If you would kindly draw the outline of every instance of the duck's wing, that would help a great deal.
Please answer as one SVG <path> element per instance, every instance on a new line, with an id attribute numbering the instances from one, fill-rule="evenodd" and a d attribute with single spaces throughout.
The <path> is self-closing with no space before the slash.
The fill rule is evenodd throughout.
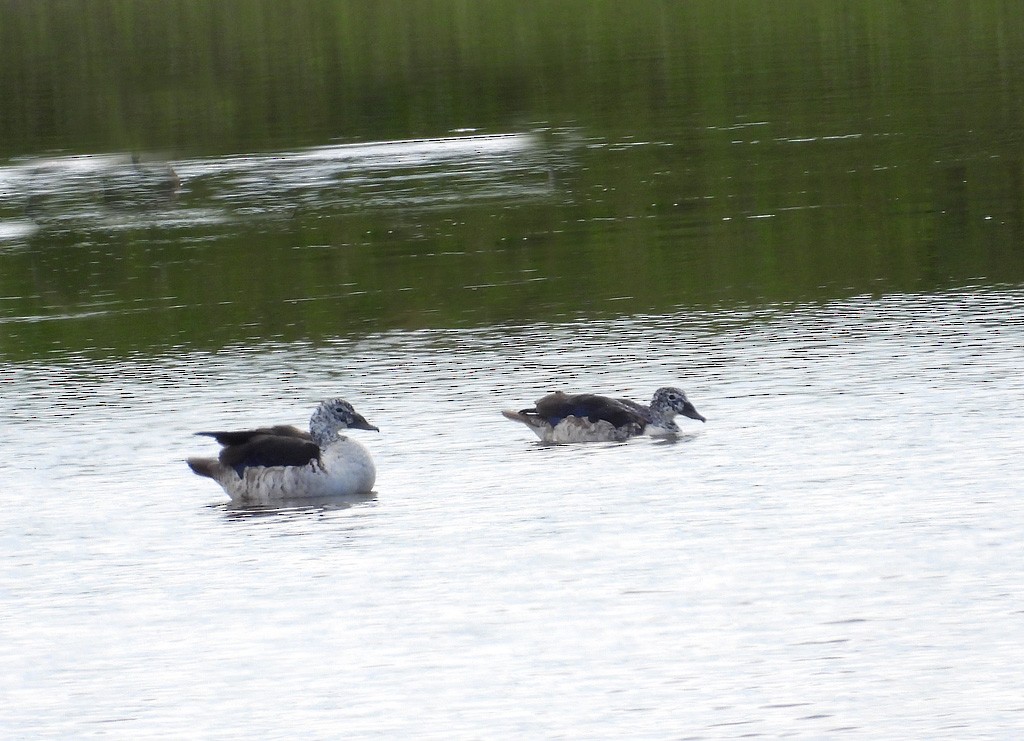
<path id="1" fill-rule="evenodd" d="M 245 468 L 258 467 L 304 466 L 320 457 L 320 447 L 310 440 L 291 435 L 262 434 L 253 436 L 240 444 L 228 445 L 221 450 L 219 457 L 221 463 L 232 468 L 241 476 Z"/>
<path id="2" fill-rule="evenodd" d="M 275 425 L 275 426 L 239 431 L 207 431 L 195 433 L 198 435 L 212 437 L 222 446 L 239 446 L 247 443 L 257 436 L 268 436 L 297 438 L 303 440 L 311 441 L 310 433 L 289 425 Z"/>
<path id="3" fill-rule="evenodd" d="M 653 422 L 653 416 L 649 407 L 629 399 L 621 398 L 613 400 L 620 405 L 632 411 L 648 423 Z"/>
<path id="4" fill-rule="evenodd" d="M 605 421 L 617 428 L 633 425 L 639 425 L 641 429 L 650 421 L 641 405 L 623 404 L 620 400 L 593 394 L 568 395 L 557 391 L 538 400 L 533 411 L 545 419 L 553 426 L 567 417 L 587 418 L 592 422 Z"/>

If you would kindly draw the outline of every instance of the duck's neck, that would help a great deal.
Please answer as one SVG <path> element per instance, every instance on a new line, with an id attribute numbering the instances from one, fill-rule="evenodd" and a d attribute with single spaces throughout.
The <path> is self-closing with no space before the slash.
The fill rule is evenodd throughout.
<path id="1" fill-rule="evenodd" d="M 677 412 L 669 407 L 659 404 L 656 399 L 650 406 L 651 416 L 651 425 L 669 431 L 678 431 L 678 427 L 674 421 Z"/>
<path id="2" fill-rule="evenodd" d="M 310 423 L 310 433 L 313 441 L 322 449 L 326 447 L 337 440 L 339 431 L 337 425 L 333 424 L 322 416 L 318 410 L 311 418 Z"/>

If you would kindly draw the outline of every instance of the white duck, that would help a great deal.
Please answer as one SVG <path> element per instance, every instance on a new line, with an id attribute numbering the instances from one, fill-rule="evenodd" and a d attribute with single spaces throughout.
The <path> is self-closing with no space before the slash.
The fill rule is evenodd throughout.
<path id="1" fill-rule="evenodd" d="M 321 402 L 311 417 L 308 433 L 287 424 L 241 431 L 201 432 L 196 434 L 214 438 L 222 447 L 218 458 L 188 458 L 187 463 L 196 474 L 215 480 L 235 502 L 259 504 L 292 499 L 341 497 L 369 493 L 375 482 L 376 470 L 368 451 L 357 442 L 338 433 L 346 428 L 379 431 L 340 397 Z"/>

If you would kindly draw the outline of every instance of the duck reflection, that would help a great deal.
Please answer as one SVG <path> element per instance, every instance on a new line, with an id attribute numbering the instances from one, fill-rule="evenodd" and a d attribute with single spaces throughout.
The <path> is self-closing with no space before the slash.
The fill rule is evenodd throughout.
<path id="1" fill-rule="evenodd" d="M 378 499 L 375 491 L 364 494 L 318 498 L 313 499 L 305 498 L 290 500 L 281 500 L 271 504 L 248 504 L 236 502 L 220 502 L 209 505 L 211 509 L 221 510 L 226 518 L 233 521 L 277 519 L 296 519 L 323 515 L 377 503 Z"/>
<path id="2" fill-rule="evenodd" d="M 176 199 L 181 189 L 181 180 L 174 168 L 168 162 L 162 161 L 145 162 L 140 154 L 132 153 L 129 163 L 116 167 L 103 179 L 103 200 L 108 206 L 125 207 L 139 207 L 168 204 Z"/>

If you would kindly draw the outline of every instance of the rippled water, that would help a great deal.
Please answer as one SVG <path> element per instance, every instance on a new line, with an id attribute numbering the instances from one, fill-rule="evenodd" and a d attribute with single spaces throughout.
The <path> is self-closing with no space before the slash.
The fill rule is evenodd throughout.
<path id="1" fill-rule="evenodd" d="M 102 362 L 66 358 L 6 365 L 1 433 L 6 503 L 0 514 L 0 666 L 0 729 L 7 737 L 332 737 L 336 736 L 729 738 L 733 737 L 1010 738 L 1024 726 L 1020 545 L 1024 530 L 1019 501 L 1024 455 L 1020 350 L 1024 343 L 1024 291 L 983 287 L 948 292 L 548 325 L 386 333 L 359 340 L 284 344 Z M 181 460 L 210 448 L 195 429 L 306 419 L 316 399 L 346 395 L 382 432 L 358 433 L 379 464 L 375 497 L 329 507 L 237 511 L 212 482 L 192 476 Z M 498 414 L 556 388 L 603 391 L 641 398 L 666 382 L 683 386 L 709 423 L 690 422 L 674 445 L 642 438 L 622 445 L 545 446 Z"/>
<path id="2" fill-rule="evenodd" d="M 913 5 L 656 3 L 425 4 L 386 24 L 376 4 L 340 2 L 156 9 L 94 0 L 91 4 L 23 3 L 4 13 L 0 179 L 0 492 L 0 738 L 236 738 L 1015 738 L 1024 730 L 1021 517 L 1024 297 L 1022 136 L 1021 13 L 1014 3 Z M 320 506 L 241 509 L 183 462 L 215 447 L 194 430 L 306 420 L 320 398 L 346 396 L 382 431 L 356 433 L 379 465 L 375 494 Z M 551 447 L 499 415 L 558 388 L 645 398 L 663 384 L 682 385 L 709 422 L 686 420 L 679 440 Z"/>

